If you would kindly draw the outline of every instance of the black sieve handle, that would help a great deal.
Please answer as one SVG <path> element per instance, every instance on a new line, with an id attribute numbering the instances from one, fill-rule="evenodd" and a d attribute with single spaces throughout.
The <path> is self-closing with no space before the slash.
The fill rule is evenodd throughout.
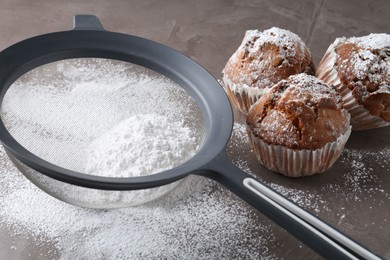
<path id="1" fill-rule="evenodd" d="M 92 15 L 75 15 L 73 19 L 73 30 L 87 30 L 104 31 L 104 29 L 100 21 L 96 16 Z"/>
<path id="2" fill-rule="evenodd" d="M 234 165 L 228 158 L 226 153 L 222 153 L 204 167 L 201 174 L 215 180 L 223 185 L 249 204 L 311 248 L 319 254 L 327 259 L 380 259 L 369 251 L 308 212 L 291 202 Z"/>

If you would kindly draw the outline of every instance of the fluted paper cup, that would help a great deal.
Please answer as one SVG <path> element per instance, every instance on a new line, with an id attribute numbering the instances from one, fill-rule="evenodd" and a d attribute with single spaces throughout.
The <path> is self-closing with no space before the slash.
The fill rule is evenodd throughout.
<path id="1" fill-rule="evenodd" d="M 230 101 L 239 111 L 245 115 L 247 115 L 249 108 L 268 90 L 255 87 L 251 87 L 247 85 L 236 84 L 229 79 L 225 76 L 222 79 L 225 86 Z"/>
<path id="2" fill-rule="evenodd" d="M 327 144 L 322 148 L 314 150 L 297 150 L 278 145 L 274 145 L 268 144 L 254 134 L 252 129 L 247 125 L 247 130 L 250 142 L 258 161 L 268 169 L 272 171 L 277 172 L 290 177 L 296 177 L 309 176 L 314 174 L 323 172 L 330 168 L 337 160 L 340 156 L 351 133 L 351 125 L 344 134 L 340 135 L 336 140 Z"/>

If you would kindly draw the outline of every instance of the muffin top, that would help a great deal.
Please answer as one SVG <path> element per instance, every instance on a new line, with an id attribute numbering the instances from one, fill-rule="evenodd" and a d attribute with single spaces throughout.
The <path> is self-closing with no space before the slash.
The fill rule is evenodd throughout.
<path id="1" fill-rule="evenodd" d="M 363 37 L 341 38 L 336 43 L 336 67 L 340 81 L 348 87 L 359 104 L 363 105 L 372 115 L 380 116 L 386 121 L 390 121 L 390 34 L 371 34 Z"/>
<path id="2" fill-rule="evenodd" d="M 251 87 L 268 88 L 281 80 L 286 78 L 291 75 L 303 72 L 310 74 L 314 74 L 314 67 L 311 54 L 309 50 L 299 36 L 287 30 L 274 27 L 263 32 L 256 30 L 247 30 L 243 40 L 240 46 L 228 61 L 223 71 L 224 76 L 235 84 L 246 85 Z"/>
<path id="3" fill-rule="evenodd" d="M 350 117 L 346 110 L 342 108 L 342 101 L 341 96 L 337 93 L 335 88 L 312 76 L 302 73 L 303 74 L 292 75 L 287 79 L 281 81 L 275 85 L 250 108 L 247 119 L 248 126 L 253 132 L 258 137 L 268 144 L 279 145 L 292 149 L 300 149 L 313 150 L 321 148 L 330 142 L 335 141 L 338 137 L 346 132 L 349 126 L 350 121 Z"/>

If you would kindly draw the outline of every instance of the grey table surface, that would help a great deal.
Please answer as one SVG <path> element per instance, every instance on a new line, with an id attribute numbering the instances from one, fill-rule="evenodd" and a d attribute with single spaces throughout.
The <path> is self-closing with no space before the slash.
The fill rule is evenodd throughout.
<path id="1" fill-rule="evenodd" d="M 275 26 L 293 31 L 303 39 L 310 49 L 317 65 L 329 45 L 336 37 L 347 36 L 360 36 L 376 32 L 390 33 L 390 0 L 368 1 L 341 0 L 297 1 L 278 0 L 266 1 L 237 1 L 233 0 L 195 1 L 181 1 L 177 0 L 157 1 L 152 0 L 136 1 L 117 0 L 109 1 L 48 1 L 40 0 L 32 1 L 22 0 L 8 1 L 0 0 L 0 50 L 24 39 L 49 32 L 68 30 L 72 28 L 72 17 L 77 14 L 96 14 L 107 30 L 140 36 L 169 46 L 182 52 L 199 63 L 218 79 L 227 60 L 239 45 L 246 29 L 264 30 Z M 379 129 L 353 133 L 347 145 L 347 150 L 333 168 L 323 174 L 307 178 L 292 179 L 264 171 L 259 165 L 249 147 L 245 145 L 238 147 L 233 135 L 228 151 L 233 160 L 245 164 L 245 168 L 261 180 L 282 190 L 283 195 L 299 204 L 304 208 L 349 236 L 379 256 L 390 259 L 390 170 L 390 127 Z M 49 240 L 38 244 L 31 233 L 15 231 L 0 220 L 0 259 L 54 259 L 61 258 L 61 250 Z M 287 233 L 275 226 L 274 233 L 280 247 L 273 247 L 275 258 L 296 259 L 306 259 L 321 258 Z M 320 198 L 315 208 L 308 199 L 304 203 L 295 197 L 297 193 L 285 192 L 287 190 L 301 191 L 302 195 L 312 198 Z M 0 175 L 12 167 L 4 153 L 0 155 Z M 245 118 L 235 111 L 236 122 L 242 123 Z M 259 221 L 273 225 L 271 221 L 258 214 Z M 356 164 L 364 165 L 357 172 Z M 221 196 L 231 196 L 222 192 Z M 232 254 L 231 258 L 236 259 L 236 255 Z"/>

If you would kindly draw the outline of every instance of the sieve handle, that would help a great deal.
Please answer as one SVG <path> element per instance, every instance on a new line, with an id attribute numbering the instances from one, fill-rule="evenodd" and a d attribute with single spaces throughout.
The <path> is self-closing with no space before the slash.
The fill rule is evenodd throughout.
<path id="1" fill-rule="evenodd" d="M 228 158 L 226 153 L 222 153 L 207 165 L 202 173 L 220 183 L 233 192 L 238 196 L 300 240 L 319 254 L 327 259 L 357 259 L 361 258 L 368 259 L 381 259 L 349 238 L 344 235 L 319 219 L 263 184 L 256 180 L 251 176 L 234 165 Z"/>
<path id="2" fill-rule="evenodd" d="M 87 30 L 104 31 L 104 29 L 99 19 L 94 15 L 75 15 L 73 19 L 73 30 Z"/>

